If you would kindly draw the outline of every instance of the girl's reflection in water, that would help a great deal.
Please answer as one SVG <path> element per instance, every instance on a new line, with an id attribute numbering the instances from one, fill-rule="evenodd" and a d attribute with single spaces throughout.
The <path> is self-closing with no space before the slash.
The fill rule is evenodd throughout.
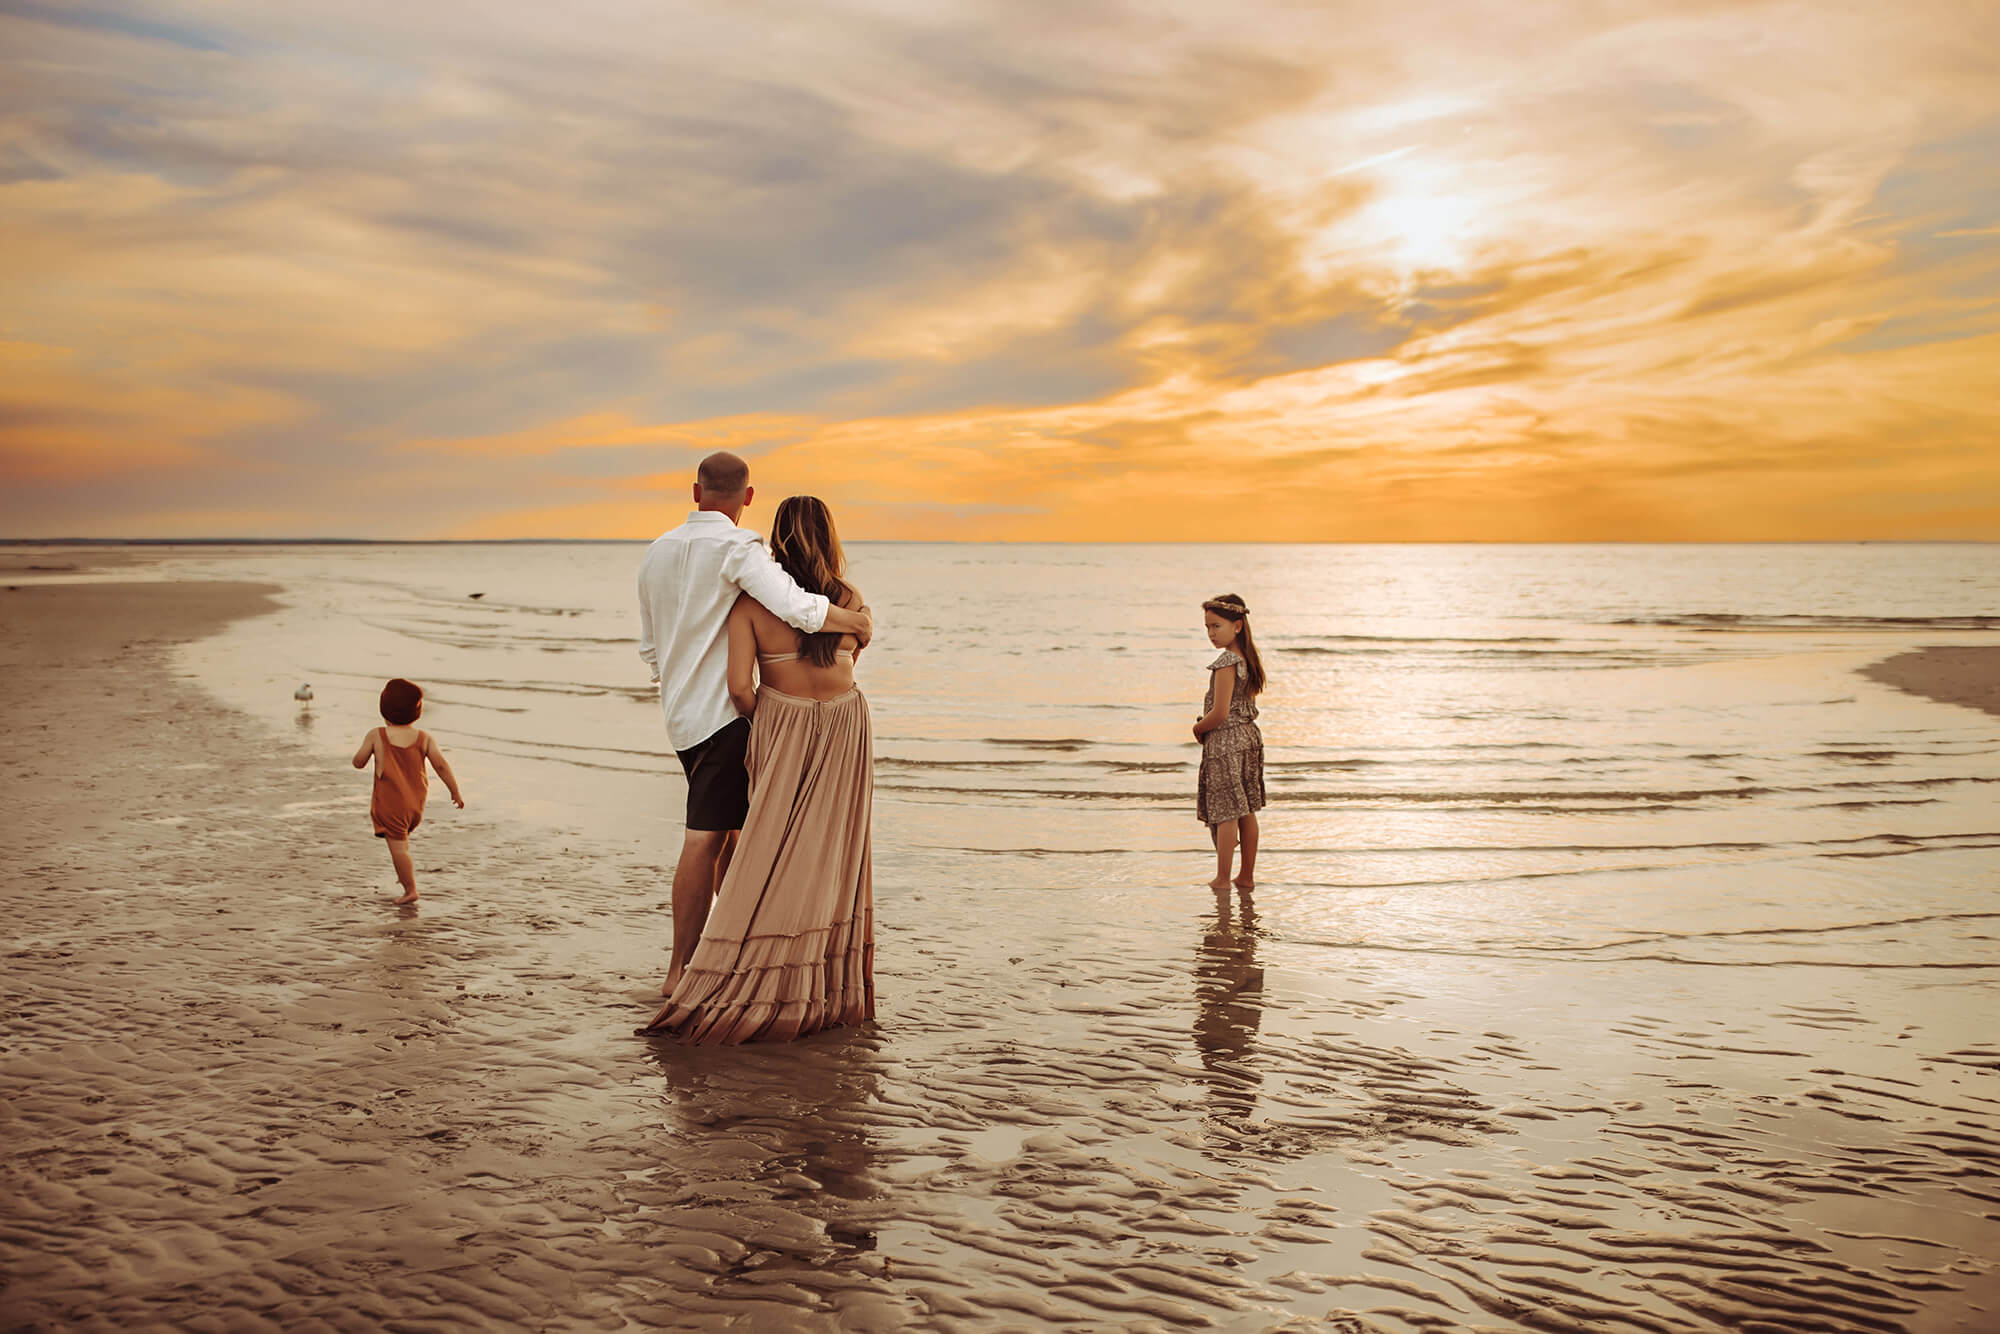
<path id="1" fill-rule="evenodd" d="M 1206 927 L 1194 970 L 1197 1004 L 1193 1034 L 1211 1094 L 1216 1119 L 1241 1123 L 1253 1112 L 1261 1077 L 1250 1060 L 1261 1023 L 1264 969 L 1256 959 L 1256 916 L 1251 889 L 1216 891 L 1216 917 Z"/>

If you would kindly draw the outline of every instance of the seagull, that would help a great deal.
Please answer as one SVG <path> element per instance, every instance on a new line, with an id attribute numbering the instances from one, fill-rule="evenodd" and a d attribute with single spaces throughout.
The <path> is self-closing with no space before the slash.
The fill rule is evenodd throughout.
<path id="1" fill-rule="evenodd" d="M 294 699 L 300 701 L 310 701 L 315 697 L 310 684 L 302 684 L 294 691 Z"/>

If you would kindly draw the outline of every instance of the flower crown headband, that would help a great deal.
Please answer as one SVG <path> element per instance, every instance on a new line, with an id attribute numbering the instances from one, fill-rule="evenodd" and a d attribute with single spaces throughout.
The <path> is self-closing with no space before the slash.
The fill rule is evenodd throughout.
<path id="1" fill-rule="evenodd" d="M 1224 599 L 1210 599 L 1202 604 L 1204 611 L 1211 611 L 1230 619 L 1240 620 L 1247 618 L 1248 608 L 1243 602 Z"/>

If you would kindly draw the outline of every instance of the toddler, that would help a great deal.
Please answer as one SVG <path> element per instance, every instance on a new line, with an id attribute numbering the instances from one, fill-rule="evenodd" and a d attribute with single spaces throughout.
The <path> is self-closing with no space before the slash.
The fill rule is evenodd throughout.
<path id="1" fill-rule="evenodd" d="M 461 809 L 466 805 L 451 769 L 431 735 L 413 726 L 422 713 L 423 690 L 412 682 L 399 678 L 388 681 L 380 696 L 380 713 L 386 725 L 370 731 L 353 757 L 353 766 L 360 770 L 373 757 L 375 768 L 371 813 L 375 836 L 385 839 L 404 894 L 393 902 L 410 905 L 419 899 L 408 840 L 421 819 L 427 793 L 426 760 L 446 785 L 454 805 Z"/>

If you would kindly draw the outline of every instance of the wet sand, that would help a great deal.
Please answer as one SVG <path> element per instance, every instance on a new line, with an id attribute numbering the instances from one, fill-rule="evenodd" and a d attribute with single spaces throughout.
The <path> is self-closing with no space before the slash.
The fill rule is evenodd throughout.
<path id="1" fill-rule="evenodd" d="M 1189 884 L 1014 893 L 912 882 L 887 847 L 877 853 L 881 1023 L 784 1047 L 697 1051 L 630 1036 L 650 1011 L 666 940 L 667 867 L 483 819 L 476 765 L 459 765 L 471 809 L 435 802 L 415 845 L 424 903 L 398 912 L 387 857 L 368 834 L 366 777 L 322 759 L 369 721 L 300 715 L 295 740 L 276 739 L 171 673 L 171 644 L 265 605 L 251 585 L 36 586 L 1 594 L 7 951 L 0 1044 L 6 1328 L 744 1327 L 801 1329 L 1982 1330 L 2000 1317 L 2000 1060 L 1989 993 L 1852 969 L 1660 967 L 1634 995 L 1631 964 L 1595 980 L 1589 962 L 1531 966 L 1356 948 L 1335 977 L 1277 927 L 1294 886 L 1219 896 Z"/>
<path id="2" fill-rule="evenodd" d="M 1873 680 L 1931 699 L 2000 714 L 2000 647 L 1982 646 L 1932 647 L 1891 657 L 1864 669 L 1863 674 Z"/>

